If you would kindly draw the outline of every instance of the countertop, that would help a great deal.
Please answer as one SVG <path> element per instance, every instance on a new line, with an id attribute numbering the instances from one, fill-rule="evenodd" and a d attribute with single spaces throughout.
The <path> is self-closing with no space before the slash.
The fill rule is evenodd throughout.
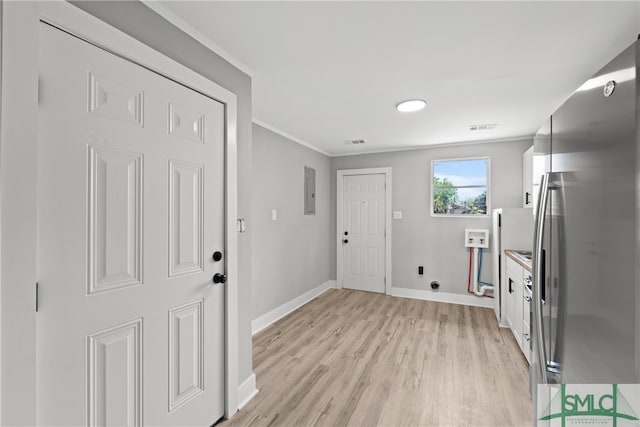
<path id="1" fill-rule="evenodd" d="M 532 272 L 532 265 L 531 252 L 529 251 L 509 249 L 504 250 L 505 255 L 514 260 L 523 267 L 530 272 Z"/>

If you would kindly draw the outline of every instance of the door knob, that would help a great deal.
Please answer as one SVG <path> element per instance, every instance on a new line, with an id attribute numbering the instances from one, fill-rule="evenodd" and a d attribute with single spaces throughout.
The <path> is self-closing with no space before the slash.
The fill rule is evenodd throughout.
<path id="1" fill-rule="evenodd" d="M 344 234 L 346 237 L 348 235 L 348 231 L 345 231 Z"/>
<path id="2" fill-rule="evenodd" d="M 222 258 L 222 253 L 219 251 L 215 251 L 217 252 L 214 252 L 212 257 L 215 262 L 220 261 Z"/>
<path id="3" fill-rule="evenodd" d="M 348 242 L 347 238 L 346 240 L 345 238 L 343 241 L 344 244 L 347 244 Z"/>
<path id="4" fill-rule="evenodd" d="M 227 279 L 227 276 L 223 274 L 219 273 L 216 273 L 213 277 L 213 282 L 217 284 L 220 283 L 225 283 Z"/>

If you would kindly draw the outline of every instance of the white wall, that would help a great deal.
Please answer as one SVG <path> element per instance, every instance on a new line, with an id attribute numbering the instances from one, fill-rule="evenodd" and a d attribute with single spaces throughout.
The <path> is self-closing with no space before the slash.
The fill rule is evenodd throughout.
<path id="1" fill-rule="evenodd" d="M 252 375 L 251 304 L 251 234 L 252 136 L 251 118 L 252 114 L 251 81 L 250 77 L 204 46 L 180 30 L 138 1 L 72 1 L 73 4 L 206 77 L 237 95 L 238 133 L 238 216 L 247 219 L 248 232 L 239 236 L 238 242 L 239 256 L 238 317 L 239 385 Z"/>
<path id="2" fill-rule="evenodd" d="M 430 217 L 430 169 L 432 160 L 485 156 L 491 156 L 491 209 L 499 207 L 522 207 L 522 153 L 533 144 L 531 140 L 449 146 L 354 156 L 334 157 L 331 161 L 332 220 L 331 235 L 336 243 L 335 203 L 336 191 L 336 171 L 342 169 L 352 169 L 378 167 L 392 167 L 393 196 L 392 209 L 403 211 L 403 220 L 392 220 L 392 286 L 397 287 L 431 291 L 430 282 L 436 280 L 441 284 L 439 292 L 466 294 L 468 267 L 468 252 L 464 245 L 464 228 L 491 228 L 491 218 Z M 488 282 L 492 281 L 491 255 L 485 250 L 481 280 Z M 332 243 L 332 277 L 336 277 L 335 268 L 336 245 Z M 424 266 L 424 274 L 421 278 L 418 273 L 418 265 Z"/>
<path id="3" fill-rule="evenodd" d="M 253 221 L 250 225 L 253 233 L 252 254 L 252 319 L 256 319 L 328 281 L 331 277 L 331 249 L 333 242 L 330 231 L 331 216 L 335 214 L 330 209 L 330 161 L 329 157 L 302 146 L 258 125 L 253 124 L 253 185 L 252 189 Z M 304 215 L 304 166 L 316 169 L 316 215 Z M 273 221 L 271 215 L 273 209 L 277 210 L 277 220 Z"/>

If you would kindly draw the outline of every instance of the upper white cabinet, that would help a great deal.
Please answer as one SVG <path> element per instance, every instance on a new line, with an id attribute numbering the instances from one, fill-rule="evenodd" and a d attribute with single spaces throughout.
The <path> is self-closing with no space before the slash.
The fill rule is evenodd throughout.
<path id="1" fill-rule="evenodd" d="M 523 198 L 523 208 L 533 208 L 534 200 L 533 164 L 533 146 L 523 153 L 523 181 L 523 188 L 522 192 Z"/>

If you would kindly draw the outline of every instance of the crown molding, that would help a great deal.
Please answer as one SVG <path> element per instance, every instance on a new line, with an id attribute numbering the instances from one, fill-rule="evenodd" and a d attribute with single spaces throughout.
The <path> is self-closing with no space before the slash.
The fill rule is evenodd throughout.
<path id="1" fill-rule="evenodd" d="M 510 143 L 528 141 L 533 141 L 534 135 L 519 136 L 510 138 L 505 138 L 485 140 L 452 142 L 450 143 L 441 143 L 426 145 L 411 147 L 406 147 L 392 148 L 370 151 L 351 153 L 332 154 L 331 157 L 339 157 L 354 156 L 370 154 L 377 154 L 395 152 L 420 150 L 440 148 L 456 147 L 463 146 L 476 145 L 494 143 Z"/>
<path id="2" fill-rule="evenodd" d="M 253 123 L 262 127 L 294 142 L 305 147 L 324 155 L 328 157 L 334 157 L 329 153 L 320 149 L 312 144 L 302 140 L 279 129 L 263 121 L 253 117 Z"/>
<path id="3" fill-rule="evenodd" d="M 255 74 L 252 69 L 216 43 L 196 29 L 191 25 L 171 11 L 157 0 L 140 0 L 143 4 L 185 33 L 224 59 L 232 65 L 251 77 Z"/>

